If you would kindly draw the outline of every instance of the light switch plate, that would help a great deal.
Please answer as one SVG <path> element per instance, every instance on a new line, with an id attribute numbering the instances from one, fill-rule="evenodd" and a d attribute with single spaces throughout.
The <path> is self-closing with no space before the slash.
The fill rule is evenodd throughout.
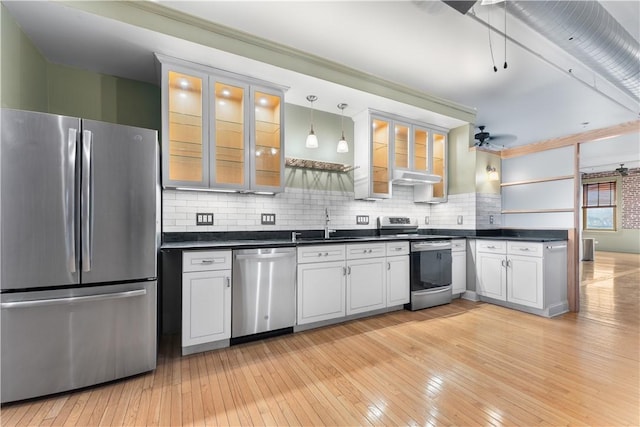
<path id="1" fill-rule="evenodd" d="M 276 223 L 276 214 L 272 213 L 262 213 L 261 216 L 261 224 L 264 225 L 275 225 Z"/>
<path id="2" fill-rule="evenodd" d="M 369 216 L 367 215 L 356 215 L 356 224 L 359 225 L 368 225 L 369 223 Z"/>
<path id="3" fill-rule="evenodd" d="M 214 214 L 212 213 L 196 213 L 196 225 L 198 226 L 202 225 L 203 226 L 210 226 L 214 225 Z"/>
<path id="4" fill-rule="evenodd" d="M 494 224 L 494 217 L 495 216 L 491 215 L 489 217 L 489 222 L 490 224 Z"/>
<path id="5" fill-rule="evenodd" d="M 424 219 L 425 225 L 429 225 L 430 218 L 429 216 L 425 216 Z"/>
<path id="6" fill-rule="evenodd" d="M 463 223 L 463 217 L 462 215 L 458 215 L 457 219 L 457 223 L 458 225 L 462 225 Z"/>

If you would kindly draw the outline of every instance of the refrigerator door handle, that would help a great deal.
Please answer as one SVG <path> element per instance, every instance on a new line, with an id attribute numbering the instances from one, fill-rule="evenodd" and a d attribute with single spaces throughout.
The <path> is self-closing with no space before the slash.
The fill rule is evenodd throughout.
<path id="1" fill-rule="evenodd" d="M 117 299 L 128 298 L 147 295 L 146 289 L 135 290 L 115 293 L 111 293 L 95 295 L 60 298 L 27 301 L 9 302 L 0 304 L 1 309 L 22 308 L 30 308 L 43 306 L 68 304 L 84 302 L 99 301 Z"/>
<path id="2" fill-rule="evenodd" d="M 93 195 L 91 190 L 92 184 L 92 161 L 91 157 L 92 147 L 92 132 L 88 130 L 83 130 L 82 135 L 82 160 L 81 199 L 81 230 L 82 250 L 81 254 L 82 258 L 82 271 L 87 272 L 91 270 L 92 240 L 92 233 L 93 213 L 92 209 L 93 201 L 92 199 Z"/>
<path id="3" fill-rule="evenodd" d="M 67 153 L 69 164 L 66 171 L 64 186 L 64 201 L 63 206 L 65 218 L 64 223 L 66 240 L 65 244 L 68 256 L 67 259 L 67 264 L 70 272 L 75 273 L 77 264 L 76 249 L 76 238 L 75 233 L 76 229 L 74 220 L 75 214 L 75 175 L 77 135 L 77 129 L 73 128 L 69 128 L 68 132 L 67 149 Z"/>

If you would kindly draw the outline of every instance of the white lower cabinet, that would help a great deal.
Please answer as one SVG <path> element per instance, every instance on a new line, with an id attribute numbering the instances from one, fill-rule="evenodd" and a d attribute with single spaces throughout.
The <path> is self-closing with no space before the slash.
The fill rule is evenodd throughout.
<path id="1" fill-rule="evenodd" d="M 345 316 L 345 300 L 346 278 L 344 261 L 335 261 L 331 262 L 324 262 L 299 264 L 297 268 L 297 324 L 303 324 L 310 323 L 337 318 Z"/>
<path id="2" fill-rule="evenodd" d="M 386 307 L 386 287 L 385 258 L 376 258 L 368 259 L 349 260 L 347 263 L 347 293 L 346 297 L 347 307 L 347 315 L 355 314 L 374 310 Z"/>
<path id="3" fill-rule="evenodd" d="M 297 269 L 297 324 L 300 325 L 339 318 L 346 316 L 346 287 L 345 244 L 337 245 L 302 246 L 297 249 L 298 264 Z"/>
<path id="4" fill-rule="evenodd" d="M 386 252 L 387 256 L 386 260 L 387 266 L 386 272 L 387 294 L 386 306 L 389 307 L 406 304 L 410 302 L 410 270 L 409 247 L 409 242 L 393 242 L 387 243 Z"/>
<path id="5" fill-rule="evenodd" d="M 543 262 L 542 243 L 530 243 L 526 244 L 509 242 L 508 246 L 507 273 L 507 289 L 508 301 L 519 304 L 540 309 L 544 307 L 543 294 L 544 279 L 543 276 Z M 528 255 L 521 255 L 517 252 L 525 253 Z"/>
<path id="6" fill-rule="evenodd" d="M 409 302 L 410 293 L 409 276 L 409 242 L 373 243 L 354 244 L 298 246 L 297 289 L 297 324 L 301 325 L 330 320 L 351 315 L 360 314 L 403 304 Z"/>
<path id="7" fill-rule="evenodd" d="M 507 279 L 505 266 L 506 260 L 506 254 L 484 253 L 478 252 L 477 259 L 478 284 L 477 289 L 478 295 L 485 296 L 499 300 L 506 301 Z"/>
<path id="8" fill-rule="evenodd" d="M 185 348 L 191 346 L 204 344 L 229 339 L 231 334 L 231 251 L 184 251 L 183 256 L 182 295 L 182 332 L 181 341 L 183 349 L 183 354 L 188 353 Z"/>
<path id="9" fill-rule="evenodd" d="M 452 249 L 452 294 L 454 295 L 464 293 L 466 290 L 467 285 L 466 274 L 466 239 L 456 239 L 451 241 Z"/>
<path id="10" fill-rule="evenodd" d="M 533 309 L 533 313 L 551 316 L 568 311 L 567 295 L 566 242 L 560 241 L 547 244 L 538 242 L 522 241 L 499 241 L 477 240 L 477 295 L 512 304 L 516 308 L 520 307 Z"/>

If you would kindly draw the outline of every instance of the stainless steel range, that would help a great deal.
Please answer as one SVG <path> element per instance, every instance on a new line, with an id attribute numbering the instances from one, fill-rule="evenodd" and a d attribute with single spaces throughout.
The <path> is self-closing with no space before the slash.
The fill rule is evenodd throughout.
<path id="1" fill-rule="evenodd" d="M 410 269 L 411 301 L 405 307 L 411 310 L 417 310 L 452 302 L 452 293 L 451 244 L 449 239 L 443 236 L 418 235 L 418 221 L 407 217 L 393 216 L 378 217 L 378 228 L 381 236 L 398 236 L 417 241 L 412 242 L 410 248 Z"/>
<path id="2" fill-rule="evenodd" d="M 421 242 L 413 242 L 410 247 L 410 272 L 411 300 L 409 307 L 412 311 L 444 304 L 450 303 L 452 299 L 452 269 L 451 242 L 447 240 L 434 240 Z"/>
<path id="3" fill-rule="evenodd" d="M 383 216 L 378 218 L 378 228 L 380 236 L 400 236 L 415 237 L 419 236 L 418 231 L 418 225 L 417 220 L 408 217 L 394 216 Z"/>

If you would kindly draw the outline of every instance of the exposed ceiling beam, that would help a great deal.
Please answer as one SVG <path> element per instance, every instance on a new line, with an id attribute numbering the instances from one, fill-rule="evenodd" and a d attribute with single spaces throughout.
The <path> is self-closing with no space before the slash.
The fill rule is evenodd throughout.
<path id="1" fill-rule="evenodd" d="M 501 159 L 507 159 L 543 151 L 574 145 L 581 143 L 595 141 L 633 133 L 638 133 L 640 138 L 640 119 L 609 127 L 587 131 L 562 137 L 554 138 L 530 144 L 507 149 L 501 151 Z"/>

